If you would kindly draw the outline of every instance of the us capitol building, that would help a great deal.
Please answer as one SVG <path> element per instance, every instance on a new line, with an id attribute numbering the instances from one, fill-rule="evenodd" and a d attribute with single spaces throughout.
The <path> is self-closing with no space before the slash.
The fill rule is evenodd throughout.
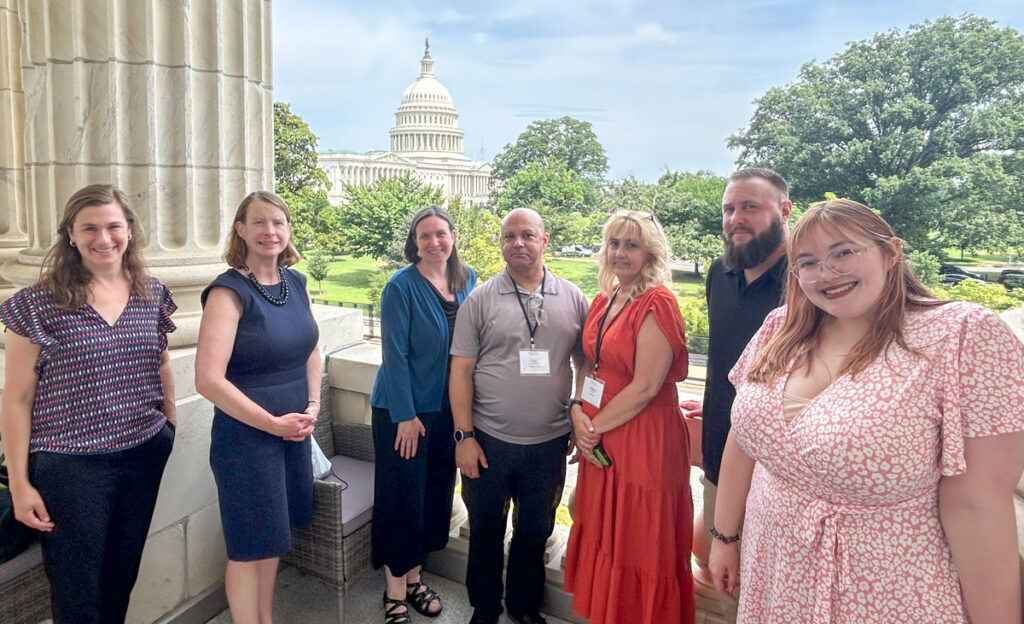
<path id="1" fill-rule="evenodd" d="M 395 114 L 396 124 L 390 131 L 390 152 L 372 151 L 364 153 L 332 150 L 318 154 L 318 166 L 325 171 L 332 186 L 328 196 L 332 204 L 345 204 L 344 184 L 360 186 L 373 184 L 379 178 L 400 177 L 407 174 L 425 184 L 443 189 L 446 199 L 459 194 L 464 204 L 478 204 L 487 202 L 491 188 L 491 166 L 488 162 L 474 161 L 463 154 L 463 131 L 457 126 L 458 115 L 448 90 L 435 78 L 427 40 L 419 77 L 403 92 L 400 105 Z"/>

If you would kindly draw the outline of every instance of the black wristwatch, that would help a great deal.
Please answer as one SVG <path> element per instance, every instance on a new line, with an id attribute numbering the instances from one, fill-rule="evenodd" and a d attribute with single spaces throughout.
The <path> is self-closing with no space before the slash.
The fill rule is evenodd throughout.
<path id="1" fill-rule="evenodd" d="M 466 430 L 458 429 L 454 431 L 453 437 L 456 443 L 461 443 L 464 439 L 469 438 L 475 438 L 475 430 Z"/>
<path id="2" fill-rule="evenodd" d="M 583 405 L 583 401 L 578 399 L 571 399 L 569 403 L 570 408 L 570 410 L 573 405 L 578 405 L 582 407 Z"/>

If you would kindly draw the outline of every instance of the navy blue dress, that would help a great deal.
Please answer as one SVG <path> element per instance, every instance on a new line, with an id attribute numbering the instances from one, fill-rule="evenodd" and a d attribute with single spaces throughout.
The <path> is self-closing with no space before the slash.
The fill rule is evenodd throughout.
<path id="1" fill-rule="evenodd" d="M 250 561 L 282 556 L 291 549 L 291 528 L 309 524 L 312 518 L 313 491 L 310 441 L 290 442 L 247 425 L 216 408 L 211 439 L 210 461 L 217 485 L 223 529 L 229 560 Z M 288 268 L 284 272 L 290 294 L 285 305 L 277 306 L 264 299 L 247 277 L 230 268 L 216 278 L 202 293 L 201 300 L 204 306 L 209 292 L 214 287 L 228 287 L 238 296 L 243 308 L 226 374 L 227 379 L 252 400 L 275 416 L 304 411 L 308 403 L 307 359 L 318 341 L 318 330 L 310 309 L 304 276 Z M 274 296 L 280 296 L 280 285 L 264 287 Z"/>

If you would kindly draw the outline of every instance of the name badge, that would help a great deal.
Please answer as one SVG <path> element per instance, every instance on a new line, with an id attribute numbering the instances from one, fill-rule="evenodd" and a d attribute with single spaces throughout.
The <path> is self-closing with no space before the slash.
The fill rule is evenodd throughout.
<path id="1" fill-rule="evenodd" d="M 581 395 L 581 399 L 600 409 L 604 386 L 604 382 L 592 376 L 585 377 Z"/>
<path id="2" fill-rule="evenodd" d="M 521 349 L 519 353 L 520 375 L 527 376 L 543 376 L 550 375 L 550 370 L 549 351 L 546 349 Z"/>

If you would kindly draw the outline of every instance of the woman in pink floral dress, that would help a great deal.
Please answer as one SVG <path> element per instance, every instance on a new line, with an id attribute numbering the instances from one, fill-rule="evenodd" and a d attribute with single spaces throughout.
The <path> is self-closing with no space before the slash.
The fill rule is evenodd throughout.
<path id="1" fill-rule="evenodd" d="M 1020 622 L 1021 606 L 1013 491 L 1024 466 L 1024 346 L 994 313 L 975 304 L 937 301 L 910 271 L 892 228 L 866 207 L 844 199 L 814 205 L 793 229 L 788 250 L 792 270 L 785 306 L 771 313 L 730 374 L 737 391 L 719 485 L 711 563 L 717 589 L 732 596 L 742 582 L 738 623 L 957 623 Z M 743 524 L 742 565 L 735 541 Z"/>

